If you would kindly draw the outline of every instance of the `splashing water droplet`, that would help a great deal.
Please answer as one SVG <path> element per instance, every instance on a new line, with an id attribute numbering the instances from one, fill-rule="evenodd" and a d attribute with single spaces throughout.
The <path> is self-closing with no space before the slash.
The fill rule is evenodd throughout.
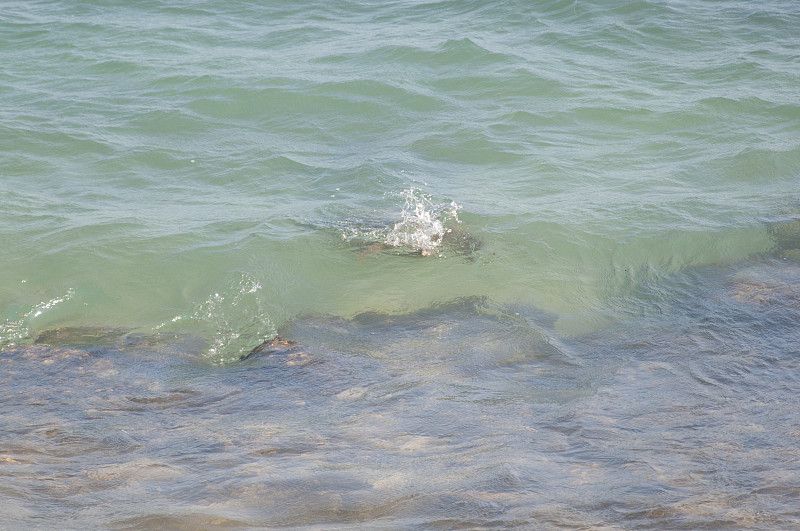
<path id="1" fill-rule="evenodd" d="M 450 231 L 446 227 L 446 223 L 459 223 L 457 213 L 460 207 L 453 201 L 446 203 L 435 203 L 431 197 L 414 188 L 403 190 L 401 196 L 406 200 L 401 214 L 403 218 L 394 225 L 385 238 L 385 243 L 393 247 L 404 247 L 419 251 L 426 256 L 433 255 L 441 245 L 445 234 Z"/>
<path id="2" fill-rule="evenodd" d="M 211 292 L 206 300 L 199 304 L 193 311 L 178 315 L 169 320 L 154 327 L 155 330 L 180 332 L 193 331 L 199 335 L 209 338 L 210 342 L 205 357 L 215 363 L 225 363 L 236 361 L 255 346 L 275 335 L 276 331 L 264 305 L 265 299 L 260 293 L 262 286 L 255 278 L 247 274 L 242 274 L 230 280 L 224 290 Z"/>
<path id="3" fill-rule="evenodd" d="M 55 307 L 72 299 L 75 294 L 75 289 L 69 288 L 64 295 L 40 303 L 34 306 L 17 320 L 6 320 L 5 323 L 0 323 L 0 348 L 4 348 L 9 346 L 13 346 L 31 337 L 32 331 L 32 324 L 34 320 Z"/>

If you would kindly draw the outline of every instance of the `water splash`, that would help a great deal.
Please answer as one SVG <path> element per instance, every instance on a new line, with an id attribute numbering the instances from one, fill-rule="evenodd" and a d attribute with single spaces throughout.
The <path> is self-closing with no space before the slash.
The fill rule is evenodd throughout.
<path id="1" fill-rule="evenodd" d="M 221 290 L 213 292 L 192 313 L 177 315 L 170 320 L 155 327 L 156 330 L 163 330 L 197 328 L 202 336 L 211 338 L 205 357 L 216 363 L 225 363 L 238 360 L 242 355 L 250 352 L 253 348 L 276 334 L 276 329 L 265 308 L 260 293 L 262 287 L 258 281 L 249 275 L 243 274 Z"/>
<path id="2" fill-rule="evenodd" d="M 32 334 L 33 320 L 41 316 L 49 310 L 73 298 L 75 292 L 71 287 L 65 294 L 40 303 L 32 307 L 17 319 L 9 319 L 4 323 L 0 324 L 0 349 L 17 345 L 31 338 Z"/>
<path id="3" fill-rule="evenodd" d="M 428 195 L 415 188 L 410 188 L 400 193 L 405 201 L 401 215 L 402 219 L 394 225 L 385 238 L 385 243 L 390 246 L 408 248 L 420 252 L 426 256 L 436 254 L 441 246 L 445 235 L 453 230 L 446 225 L 454 223 L 460 223 L 457 213 L 460 208 L 454 201 L 437 203 Z"/>
<path id="4" fill-rule="evenodd" d="M 397 221 L 398 214 L 394 214 L 388 221 L 385 215 L 376 214 L 372 217 L 353 219 L 337 223 L 341 233 L 342 240 L 353 243 L 371 252 L 383 249 L 394 249 L 410 251 L 426 256 L 439 255 L 446 236 L 452 233 L 454 226 L 461 223 L 457 216 L 460 206 L 453 201 L 437 202 L 429 195 L 413 187 L 391 195 L 402 199 L 403 205 Z"/>

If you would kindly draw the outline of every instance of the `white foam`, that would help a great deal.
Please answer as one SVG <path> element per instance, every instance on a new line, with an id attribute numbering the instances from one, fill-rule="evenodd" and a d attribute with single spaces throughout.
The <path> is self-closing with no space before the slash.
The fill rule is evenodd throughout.
<path id="1" fill-rule="evenodd" d="M 400 193 L 406 202 L 401 213 L 402 219 L 395 223 L 385 238 L 385 243 L 393 247 L 402 247 L 409 248 L 427 255 L 435 253 L 439 248 L 446 233 L 451 231 L 446 225 L 450 223 L 459 223 L 457 213 L 460 207 L 454 201 L 437 203 L 428 195 L 415 188 L 410 188 Z"/>

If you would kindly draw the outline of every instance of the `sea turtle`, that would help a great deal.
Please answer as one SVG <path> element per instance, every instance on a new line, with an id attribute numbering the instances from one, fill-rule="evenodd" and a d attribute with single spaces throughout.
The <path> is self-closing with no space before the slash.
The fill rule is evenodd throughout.
<path id="1" fill-rule="evenodd" d="M 433 236 L 422 244 L 416 243 L 412 240 L 405 241 L 391 238 L 387 236 L 377 241 L 367 239 L 357 242 L 360 252 L 358 258 L 361 259 L 369 255 L 380 252 L 392 252 L 396 254 L 403 255 L 428 257 L 435 256 L 444 256 L 451 254 L 464 257 L 469 260 L 474 260 L 473 253 L 481 248 L 481 241 L 476 237 L 464 229 L 459 225 L 445 229 L 439 234 Z"/>
<path id="2" fill-rule="evenodd" d="M 482 246 L 480 240 L 464 229 L 458 214 L 461 207 L 453 201 L 439 201 L 413 187 L 394 195 L 405 201 L 400 211 L 373 210 L 369 212 L 361 212 L 342 206 L 331 207 L 330 212 L 335 219 L 319 219 L 306 224 L 311 228 L 337 233 L 348 246 L 359 251 L 359 258 L 381 252 L 404 256 L 441 257 L 451 255 L 459 255 L 471 260 L 473 253 Z"/>

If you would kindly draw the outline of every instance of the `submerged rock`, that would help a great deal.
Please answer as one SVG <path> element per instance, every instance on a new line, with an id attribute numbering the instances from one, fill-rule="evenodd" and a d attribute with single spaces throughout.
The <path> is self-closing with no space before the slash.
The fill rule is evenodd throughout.
<path id="1" fill-rule="evenodd" d="M 294 341 L 284 339 L 276 335 L 274 338 L 266 341 L 256 347 L 248 353 L 241 356 L 240 361 L 261 356 L 268 356 L 276 354 L 287 353 L 292 351 L 297 348 Z"/>
<path id="2" fill-rule="evenodd" d="M 404 313 L 365 312 L 350 316 L 298 315 L 280 329 L 281 335 L 254 347 L 243 363 L 217 364 L 203 356 L 204 343 L 189 343 L 180 336 L 122 334 L 119 329 L 70 328 L 42 332 L 38 343 L 0 351 L 0 426 L 6 427 L 0 455 L 7 502 L 0 510 L 2 520 L 22 529 L 41 521 L 50 527 L 77 515 L 83 527 L 216 527 L 395 526 L 418 522 L 423 527 L 532 527 L 544 521 L 560 527 L 597 527 L 599 521 L 627 527 L 720 527 L 734 521 L 777 529 L 796 528 L 797 456 L 798 310 L 781 302 L 759 305 L 743 304 L 734 296 L 780 302 L 798 286 L 799 268 L 774 260 L 742 270 L 706 268 L 640 295 L 648 305 L 667 288 L 671 306 L 584 336 L 564 338 L 552 332 L 557 315 L 477 297 L 451 300 Z M 738 485 L 756 485 L 758 496 L 741 497 Z M 98 502 L 123 509 L 108 520 Z M 61 511 L 42 521 L 40 506 Z M 720 487 L 720 470 L 730 485 Z"/>
<path id="3" fill-rule="evenodd" d="M 281 365 L 288 367 L 297 366 L 304 366 L 309 364 L 313 361 L 312 357 L 293 341 L 276 336 L 276 337 L 263 343 L 255 348 L 247 354 L 240 357 L 240 361 L 250 360 L 257 358 L 266 358 L 272 361 L 279 361 Z"/>
<path id="4" fill-rule="evenodd" d="M 38 352 L 44 357 L 49 352 L 68 350 L 84 352 L 105 351 L 117 351 L 134 352 L 157 351 L 183 358 L 188 357 L 201 350 L 205 340 L 198 336 L 187 334 L 158 332 L 154 333 L 137 332 L 129 328 L 119 327 L 75 326 L 49 329 L 40 332 L 32 345 L 22 345 L 17 347 L 28 355 L 33 352 Z"/>
<path id="5" fill-rule="evenodd" d="M 753 265 L 733 275 L 732 290 L 733 298 L 739 302 L 759 306 L 770 306 L 800 309 L 800 264 L 793 261 L 779 260 L 774 260 L 763 264 Z"/>
<path id="6" fill-rule="evenodd" d="M 763 282 L 743 281 L 737 283 L 734 287 L 733 291 L 734 297 L 737 301 L 760 305 L 778 303 L 800 298 L 800 294 L 793 286 L 774 284 Z"/>
<path id="7" fill-rule="evenodd" d="M 774 242 L 775 248 L 774 250 L 777 255 L 783 257 L 791 257 L 796 258 L 800 252 L 800 218 L 792 218 L 794 219 L 783 220 L 772 222 L 767 224 L 767 232 Z"/>
<path id="8" fill-rule="evenodd" d="M 36 337 L 35 344 L 53 345 L 90 346 L 107 344 L 118 341 L 131 331 L 129 329 L 121 328 L 99 327 L 62 327 L 43 331 Z"/>

